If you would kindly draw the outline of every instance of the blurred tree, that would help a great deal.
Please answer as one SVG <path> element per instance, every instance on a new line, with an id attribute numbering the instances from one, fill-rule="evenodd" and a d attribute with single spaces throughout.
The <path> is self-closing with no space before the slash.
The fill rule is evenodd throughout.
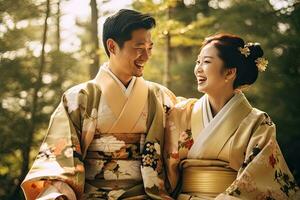
<path id="1" fill-rule="evenodd" d="M 61 93 L 75 81 L 79 70 L 76 66 L 77 62 L 70 53 L 61 52 L 58 48 L 57 33 L 50 32 L 48 26 L 56 26 L 59 32 L 58 24 L 53 24 L 57 15 L 50 12 L 49 9 L 57 5 L 57 1 L 34 1 L 28 0 L 24 1 L 15 0 L 17 1 L 0 1 L 0 81 L 0 133 L 2 140 L 0 147 L 0 199 L 22 199 L 23 195 L 21 193 L 19 185 L 26 174 L 31 161 L 36 156 L 37 150 L 44 135 L 50 115 L 60 99 Z"/>
<path id="2" fill-rule="evenodd" d="M 96 0 L 92 0 L 90 1 L 91 13 L 91 35 L 92 53 L 92 61 L 90 65 L 90 77 L 91 79 L 94 78 L 98 71 L 100 62 L 100 55 L 99 51 L 100 51 L 99 45 L 98 30 L 98 16 L 99 18 L 98 11 L 97 2 Z"/>

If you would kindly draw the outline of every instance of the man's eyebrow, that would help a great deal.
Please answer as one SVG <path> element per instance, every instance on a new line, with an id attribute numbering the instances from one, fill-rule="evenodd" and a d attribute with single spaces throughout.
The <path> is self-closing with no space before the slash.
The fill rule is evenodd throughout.
<path id="1" fill-rule="evenodd" d="M 135 44 L 137 45 L 135 46 L 139 46 L 144 45 L 147 43 L 145 42 L 139 42 Z M 155 44 L 152 42 L 148 45 L 153 46 Z"/>

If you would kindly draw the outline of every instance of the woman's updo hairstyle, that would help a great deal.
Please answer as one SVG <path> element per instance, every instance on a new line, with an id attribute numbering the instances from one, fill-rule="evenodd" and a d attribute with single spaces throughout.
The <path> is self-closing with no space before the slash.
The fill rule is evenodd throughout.
<path id="1" fill-rule="evenodd" d="M 258 68 L 256 62 L 257 59 L 263 56 L 263 51 L 261 47 L 258 43 L 251 43 L 245 44 L 244 40 L 239 37 L 235 35 L 229 34 L 219 34 L 211 36 L 205 39 L 203 43 L 202 48 L 208 44 L 212 44 L 216 48 L 218 49 L 219 53 L 219 57 L 223 60 L 225 68 L 237 68 L 237 74 L 233 86 L 234 89 L 244 85 L 249 85 L 253 84 L 256 80 L 258 76 Z M 244 53 L 243 52 L 246 46 L 249 51 Z"/>

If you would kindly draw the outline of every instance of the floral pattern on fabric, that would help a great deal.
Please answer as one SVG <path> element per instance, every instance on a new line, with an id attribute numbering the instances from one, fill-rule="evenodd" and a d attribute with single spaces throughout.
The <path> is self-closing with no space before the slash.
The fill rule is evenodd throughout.
<path id="1" fill-rule="evenodd" d="M 272 138 L 263 149 L 259 149 L 256 145 L 252 150 L 252 152 L 243 164 L 241 170 L 240 169 L 241 174 L 226 191 L 225 193 L 229 195 L 238 197 L 243 198 L 255 199 L 260 200 L 282 200 L 287 199 L 299 189 L 295 181 L 289 172 L 287 172 L 285 166 L 282 162 L 283 158 L 278 145 Z M 261 167 L 261 169 L 269 173 L 273 174 L 272 182 L 268 182 L 268 185 L 264 185 L 264 187 L 258 187 L 259 179 L 263 177 L 259 177 L 251 170 L 247 170 L 248 165 L 252 169 L 253 165 L 257 165 L 258 168 Z M 275 188 L 272 187 L 279 187 L 279 190 Z M 268 151 L 265 149 L 268 148 Z M 276 182 L 278 183 L 276 186 Z"/>
<path id="2" fill-rule="evenodd" d="M 146 190 L 148 190 L 153 193 L 157 194 L 160 198 L 161 199 L 166 199 L 164 200 L 172 199 L 172 198 L 168 196 L 165 190 L 164 185 L 164 181 L 162 177 L 162 162 L 160 154 L 161 154 L 160 144 L 157 142 L 146 142 L 145 144 L 144 151 L 142 155 L 142 164 L 141 171 L 143 178 L 144 186 Z"/>

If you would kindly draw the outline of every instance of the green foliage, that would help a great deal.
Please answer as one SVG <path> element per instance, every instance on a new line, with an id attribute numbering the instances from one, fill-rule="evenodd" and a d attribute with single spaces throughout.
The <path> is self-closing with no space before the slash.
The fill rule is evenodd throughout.
<path id="1" fill-rule="evenodd" d="M 163 75 L 167 56 L 166 35 L 170 33 L 171 41 L 171 82 L 170 89 L 177 95 L 187 97 L 199 97 L 193 72 L 195 61 L 204 38 L 212 34 L 220 32 L 230 32 L 241 36 L 247 41 L 260 42 L 269 61 L 268 71 L 260 74 L 258 80 L 246 93 L 253 105 L 269 113 L 277 126 L 277 136 L 286 159 L 298 182 L 300 181 L 300 162 L 296 153 L 300 142 L 300 136 L 298 126 L 300 122 L 300 103 L 299 98 L 300 76 L 300 38 L 300 4 L 291 0 L 287 6 L 278 8 L 270 3 L 283 1 L 243 0 L 198 0 L 194 1 L 170 0 L 134 0 L 132 7 L 138 10 L 150 13 L 156 18 L 157 26 L 153 31 L 154 48 L 152 58 L 145 70 L 145 78 L 159 83 L 163 83 Z M 0 135 L 1 139 L 0 148 L 0 198 L 8 199 L 18 182 L 23 162 L 22 155 L 30 122 L 32 107 L 32 97 L 38 74 L 38 69 L 41 63 L 39 46 L 41 45 L 43 20 L 45 16 L 45 1 L 35 0 L 18 0 L 10 1 L 0 0 Z M 80 36 L 81 48 L 78 52 L 67 53 L 54 50 L 47 51 L 45 68 L 43 72 L 42 83 L 39 93 L 35 125 L 35 132 L 32 145 L 31 160 L 35 157 L 39 145 L 44 136 L 51 113 L 57 105 L 63 91 L 75 84 L 88 79 L 88 67 L 90 63 L 92 46 L 90 35 L 90 25 L 86 22 L 77 22 L 83 31 Z M 47 45 L 55 50 L 55 24 L 49 24 Z M 103 49 L 99 53 L 102 63 L 107 60 Z M 100 16 L 107 15 L 108 12 L 99 8 Z M 56 16 L 51 12 L 52 23 Z"/>
<path id="2" fill-rule="evenodd" d="M 43 29 L 41 24 L 36 22 L 44 19 L 44 15 L 45 7 L 44 3 L 37 5 L 35 1 L 1 1 L 0 7 L 1 13 L 1 25 L 3 28 L 0 34 L 0 97 L 1 101 L 0 106 L 0 135 L 1 139 L 0 150 L 0 183 L 1 187 L 0 194 L 0 199 L 7 199 L 11 197 L 19 183 L 19 177 L 21 174 L 21 169 L 24 164 L 23 155 L 27 145 L 26 141 L 32 124 L 31 120 L 33 103 L 33 93 L 38 77 L 38 69 L 41 64 L 40 53 L 42 34 Z M 84 75 L 77 59 L 74 58 L 73 54 L 56 51 L 51 51 L 47 53 L 45 61 L 45 67 L 42 73 L 42 84 L 38 92 L 37 111 L 34 123 L 35 130 L 32 143 L 33 152 L 36 152 L 45 134 L 50 116 L 53 111 L 58 104 L 62 93 L 70 86 L 74 85 L 75 81 L 81 82 L 83 78 L 80 74 Z M 49 35 L 47 45 L 55 49 L 54 39 L 51 40 L 52 35 Z M 22 199 L 22 193 L 20 196 L 15 198 Z"/>

